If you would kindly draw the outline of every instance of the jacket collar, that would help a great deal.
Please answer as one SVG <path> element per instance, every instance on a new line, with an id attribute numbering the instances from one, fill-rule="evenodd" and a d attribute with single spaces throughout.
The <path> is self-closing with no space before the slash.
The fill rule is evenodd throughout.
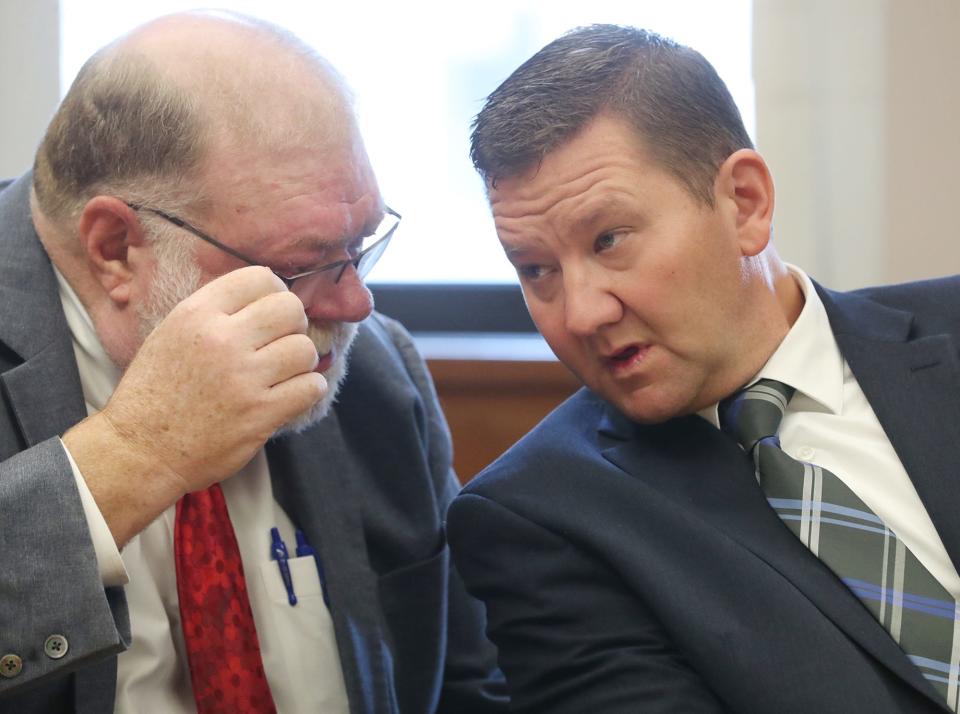
<path id="1" fill-rule="evenodd" d="M 0 194 L 0 340 L 0 349 L 4 348 L 14 356 L 14 365 L 0 375 L 3 385 L 27 445 L 32 445 L 63 432 L 86 416 L 80 381 L 51 263 L 36 234 L 29 209 L 31 176 L 28 172 Z"/>

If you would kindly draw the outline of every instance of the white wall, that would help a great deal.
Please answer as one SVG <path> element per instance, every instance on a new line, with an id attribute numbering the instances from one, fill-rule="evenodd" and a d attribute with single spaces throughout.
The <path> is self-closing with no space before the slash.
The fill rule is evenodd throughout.
<path id="1" fill-rule="evenodd" d="M 960 4 L 954 0 L 908 1 L 894 3 L 889 17 L 887 123 L 888 149 L 885 155 L 885 193 L 887 197 L 887 253 L 886 272 L 882 277 L 889 280 L 960 272 L 960 227 L 957 220 L 960 203 L 960 44 Z"/>
<path id="2" fill-rule="evenodd" d="M 773 170 L 777 191 L 775 239 L 781 254 L 832 287 L 843 288 L 960 273 L 960 248 L 954 216 L 958 200 L 960 148 L 955 117 L 960 113 L 960 84 L 954 76 L 960 67 L 960 2 L 948 0 L 754 0 L 754 67 L 757 95 L 757 144 Z"/>
<path id="3" fill-rule="evenodd" d="M 845 288 L 960 272 L 960 246 L 954 213 L 960 198 L 960 134 L 955 117 L 960 116 L 960 85 L 955 76 L 960 67 L 960 3 L 950 0 L 754 0 L 754 70 L 757 93 L 757 142 L 773 170 L 777 188 L 776 238 L 781 254 L 832 287 Z M 0 0 L 0 176 L 14 176 L 27 168 L 59 95 L 58 9 L 56 0 Z"/>
<path id="4" fill-rule="evenodd" d="M 36 148 L 59 100 L 59 13 L 57 0 L 0 0 L 0 178 L 17 176 L 31 166 Z"/>

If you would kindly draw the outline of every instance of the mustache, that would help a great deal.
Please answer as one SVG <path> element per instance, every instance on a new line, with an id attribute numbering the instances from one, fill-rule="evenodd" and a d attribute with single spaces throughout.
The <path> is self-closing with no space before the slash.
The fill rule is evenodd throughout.
<path id="1" fill-rule="evenodd" d="M 309 323 L 305 334 L 313 343 L 320 358 L 333 351 L 334 364 L 340 364 L 345 360 L 358 329 L 358 323 L 337 322 L 333 323 L 328 322 L 321 324 Z"/>
<path id="2" fill-rule="evenodd" d="M 322 356 L 334 349 L 341 351 L 349 335 L 349 331 L 345 323 L 337 323 L 321 325 L 309 323 L 305 334 L 310 338 L 318 352 L 318 355 Z"/>

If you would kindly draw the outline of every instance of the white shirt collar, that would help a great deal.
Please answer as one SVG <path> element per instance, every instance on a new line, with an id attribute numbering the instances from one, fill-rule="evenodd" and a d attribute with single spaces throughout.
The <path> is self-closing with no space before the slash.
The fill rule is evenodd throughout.
<path id="1" fill-rule="evenodd" d="M 54 265 L 54 270 L 59 286 L 59 294 L 72 340 L 85 400 L 89 408 L 99 411 L 108 401 L 120 379 L 122 372 L 110 359 L 100 341 L 90 316 L 72 287 Z"/>
<path id="2" fill-rule="evenodd" d="M 824 410 L 837 415 L 841 411 L 843 395 L 843 358 L 833 335 L 825 308 L 810 279 L 804 271 L 795 266 L 787 264 L 788 271 L 800 287 L 804 297 L 804 305 L 797 319 L 780 344 L 761 369 L 747 384 L 751 384 L 761 379 L 773 379 L 790 385 L 822 406 Z M 717 403 L 697 412 L 702 417 L 718 427 Z"/>

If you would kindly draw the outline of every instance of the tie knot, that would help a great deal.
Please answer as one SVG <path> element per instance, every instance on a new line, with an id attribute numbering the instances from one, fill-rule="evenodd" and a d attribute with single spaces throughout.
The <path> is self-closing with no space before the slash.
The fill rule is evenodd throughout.
<path id="1" fill-rule="evenodd" d="M 734 394 L 721 402 L 718 409 L 719 422 L 722 431 L 732 437 L 750 454 L 759 440 L 776 435 L 787 405 L 795 391 L 792 387 L 774 380 L 764 379 Z"/>

